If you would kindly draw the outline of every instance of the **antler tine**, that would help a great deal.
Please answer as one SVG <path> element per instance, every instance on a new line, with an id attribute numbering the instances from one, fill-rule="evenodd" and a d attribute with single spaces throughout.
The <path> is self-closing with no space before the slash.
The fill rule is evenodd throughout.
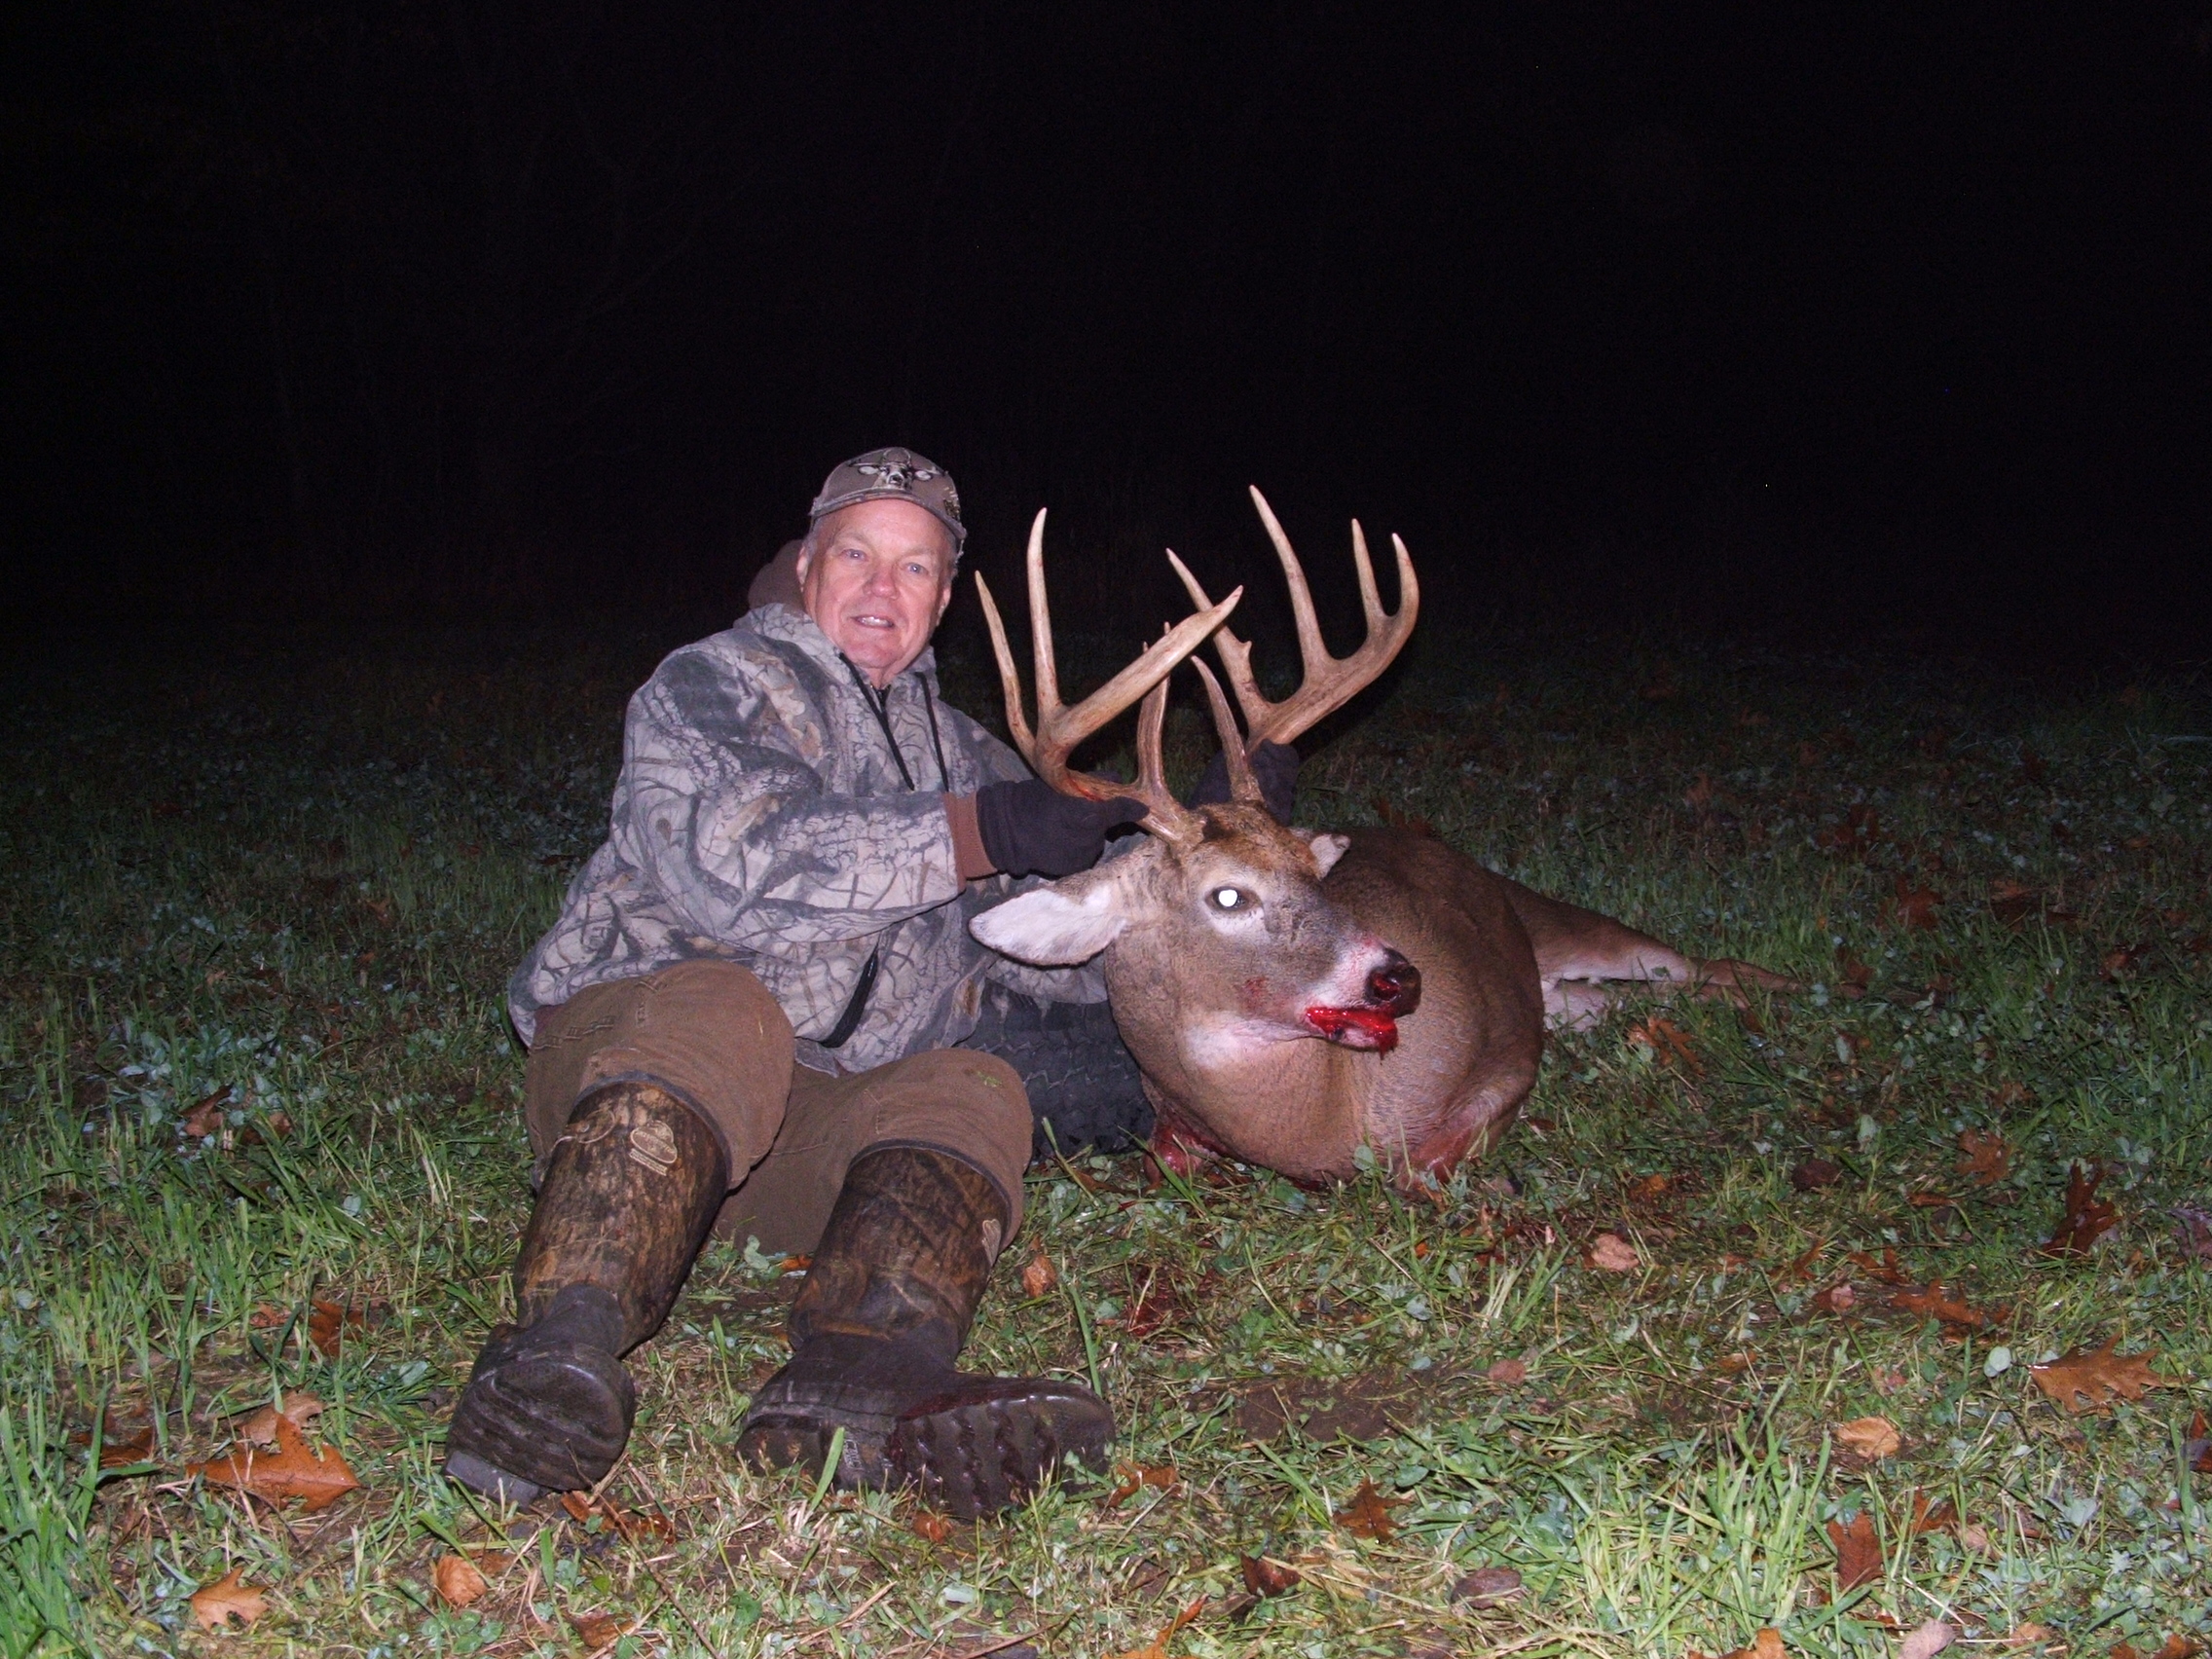
<path id="1" fill-rule="evenodd" d="M 1009 727 L 1017 747 L 1041 779 L 1064 793 L 1098 800 L 1137 795 L 1152 809 L 1144 827 L 1171 839 L 1178 838 L 1187 815 L 1166 790 L 1158 759 L 1165 701 L 1164 683 L 1173 670 L 1204 642 L 1242 598 L 1242 588 L 1169 628 L 1144 653 L 1073 708 L 1061 703 L 1043 567 L 1044 511 L 1032 525 L 1027 557 L 1037 695 L 1037 723 L 1033 733 L 1024 717 L 1019 682 L 1000 614 L 979 572 L 977 581 L 1007 700 Z M 1133 786 L 1117 779 L 1074 770 L 1067 758 L 1082 742 L 1154 691 L 1160 692 L 1157 714 L 1148 700 L 1143 719 L 1153 721 L 1151 774 Z"/>
<path id="2" fill-rule="evenodd" d="M 1025 759 L 1035 766 L 1035 741 L 1026 718 L 1019 680 L 999 611 L 982 573 L 978 570 L 975 577 L 994 649 L 1001 680 L 1009 728 L 1015 747 Z"/>
<path id="3" fill-rule="evenodd" d="M 1362 529 L 1353 521 L 1353 550 L 1368 633 L 1360 647 L 1343 660 L 1330 656 L 1322 641 L 1303 568 L 1265 497 L 1255 486 L 1249 491 L 1283 566 L 1304 660 L 1304 680 L 1298 691 L 1280 702 L 1270 702 L 1260 691 L 1250 669 L 1250 645 L 1223 627 L 1216 634 L 1216 647 L 1245 718 L 1247 756 L 1267 741 L 1288 743 L 1318 722 L 1378 678 L 1403 647 L 1418 616 L 1419 593 L 1409 554 L 1401 538 L 1393 535 L 1401 600 L 1395 613 L 1382 610 Z M 1195 599 L 1203 600 L 1203 590 L 1177 561 L 1177 569 Z"/>
<path id="4" fill-rule="evenodd" d="M 1212 672 L 1202 660 L 1194 657 L 1193 663 L 1203 682 L 1225 760 L 1233 801 L 1265 805 L 1265 796 L 1220 685 Z"/>
<path id="5" fill-rule="evenodd" d="M 1202 833 L 1202 823 L 1172 794 L 1165 782 L 1162 737 L 1168 699 L 1168 681 L 1164 678 L 1144 696 L 1140 707 L 1136 738 L 1138 775 L 1135 793 L 1148 806 L 1148 815 L 1142 822 L 1143 829 L 1171 843 L 1187 844 Z"/>
<path id="6" fill-rule="evenodd" d="M 1222 660 L 1247 727 L 1256 726 L 1272 707 L 1260 692 L 1250 667 L 1250 645 L 1234 634 L 1225 623 L 1214 635 L 1215 647 Z M 1196 605 L 1202 609 L 1212 605 L 1205 591 L 1182 561 L 1170 549 L 1166 555 Z M 1230 740 L 1225 736 L 1225 750 Z"/>

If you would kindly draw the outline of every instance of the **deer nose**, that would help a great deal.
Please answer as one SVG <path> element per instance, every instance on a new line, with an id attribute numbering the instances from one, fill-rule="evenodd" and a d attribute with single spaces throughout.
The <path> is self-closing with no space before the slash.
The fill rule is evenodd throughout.
<path id="1" fill-rule="evenodd" d="M 1369 1000 L 1395 1017 L 1405 1016 L 1418 1010 L 1421 993 L 1421 977 L 1419 969 L 1394 949 L 1386 949 L 1384 962 L 1370 973 L 1366 981 Z"/>

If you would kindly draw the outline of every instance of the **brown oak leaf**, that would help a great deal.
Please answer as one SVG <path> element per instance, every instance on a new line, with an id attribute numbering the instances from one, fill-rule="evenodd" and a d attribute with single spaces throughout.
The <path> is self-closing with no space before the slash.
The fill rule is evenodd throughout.
<path id="1" fill-rule="evenodd" d="M 1302 1575 L 1294 1567 L 1270 1557 L 1241 1556 L 1240 1561 L 1241 1571 L 1248 1593 L 1261 1598 L 1277 1597 L 1288 1593 L 1302 1583 Z"/>
<path id="2" fill-rule="evenodd" d="M 1056 1268 L 1049 1256 L 1039 1249 L 1021 1271 L 1020 1283 L 1024 1296 L 1031 1300 L 1039 1299 L 1049 1294 L 1056 1287 L 1059 1277 Z"/>
<path id="3" fill-rule="evenodd" d="M 1627 1272 L 1637 1271 L 1641 1265 L 1641 1259 L 1632 1246 L 1615 1234 L 1607 1232 L 1596 1235 L 1587 1260 L 1592 1268 L 1610 1272 Z"/>
<path id="4" fill-rule="evenodd" d="M 1940 1498 L 1932 1503 L 1925 1492 L 1917 1490 L 1912 1493 L 1912 1515 L 1908 1531 L 1913 1536 L 1956 1530 L 1959 1519 L 1955 1506 L 1949 1497 Z"/>
<path id="5" fill-rule="evenodd" d="M 1936 913 L 1943 902 L 1941 895 L 1930 887 L 1913 885 L 1901 874 L 1896 881 L 1896 912 L 1899 925 L 1910 931 L 1934 931 L 1938 925 Z"/>
<path id="6" fill-rule="evenodd" d="M 1669 1019 L 1655 1015 L 1631 1027 L 1626 1040 L 1633 1046 L 1647 1050 L 1654 1060 L 1694 1077 L 1703 1075 L 1704 1067 L 1686 1034 Z"/>
<path id="7" fill-rule="evenodd" d="M 569 1614 L 569 1621 L 587 1649 L 595 1654 L 613 1647 L 622 1638 L 634 1632 L 640 1621 L 627 1620 L 618 1615 L 603 1613 Z"/>
<path id="8" fill-rule="evenodd" d="M 627 1538 L 665 1543 L 674 1541 L 678 1534 L 674 1523 L 663 1514 L 624 1510 L 605 1496 L 594 1500 L 584 1493 L 571 1492 L 562 1494 L 562 1505 L 572 1519 L 588 1530 L 608 1530 Z"/>
<path id="9" fill-rule="evenodd" d="M 488 1580 L 475 1563 L 463 1555 L 448 1554 L 436 1560 L 432 1571 L 433 1587 L 440 1598 L 449 1605 L 459 1608 L 470 1605 L 487 1592 Z"/>
<path id="10" fill-rule="evenodd" d="M 187 1465 L 186 1474 L 199 1476 L 211 1485 L 228 1486 L 276 1505 L 297 1495 L 309 1513 L 321 1510 L 360 1485 L 343 1456 L 334 1447 L 312 1452 L 297 1425 L 279 1416 L 274 1423 L 276 1450 L 274 1454 L 254 1449 L 236 1450 L 221 1459 Z"/>
<path id="11" fill-rule="evenodd" d="M 1958 1172 L 1978 1187 L 1987 1187 L 2002 1181 L 2010 1173 L 2011 1151 L 2004 1136 L 1997 1131 L 1971 1128 L 1961 1131 L 1957 1138 L 1961 1156 L 1958 1161 Z"/>
<path id="12" fill-rule="evenodd" d="M 267 1599 L 263 1591 L 242 1582 L 243 1567 L 234 1567 L 228 1573 L 195 1592 L 188 1601 L 195 1617 L 203 1629 L 218 1631 L 228 1629 L 234 1620 L 249 1628 L 267 1609 Z"/>
<path id="13" fill-rule="evenodd" d="M 1147 1487 L 1165 1492 L 1172 1491 L 1179 1482 L 1179 1472 L 1173 1464 L 1156 1466 L 1138 1465 L 1124 1465 L 1121 1471 L 1122 1480 L 1104 1501 L 1104 1508 L 1113 1509 Z"/>
<path id="14" fill-rule="evenodd" d="M 2091 1172 L 2077 1163 L 2071 1167 L 2063 1218 L 2051 1238 L 2038 1249 L 2040 1254 L 2055 1257 L 2085 1255 L 2119 1227 L 2120 1217 L 2117 1207 L 2097 1198 L 2096 1191 L 2106 1172 L 2101 1167 Z"/>
<path id="15" fill-rule="evenodd" d="M 1489 1609 L 1524 1593 L 1522 1575 L 1511 1567 L 1490 1567 L 1476 1569 L 1457 1580 L 1451 1591 L 1451 1602 L 1464 1602 L 1477 1610 Z"/>
<path id="16" fill-rule="evenodd" d="M 314 1299 L 312 1304 L 308 1326 L 310 1340 L 317 1353 L 327 1359 L 340 1355 L 346 1331 L 366 1327 L 365 1309 L 323 1299 Z"/>
<path id="17" fill-rule="evenodd" d="M 304 1431 L 310 1429 L 325 1409 L 323 1402 L 310 1392 L 286 1389 L 278 1406 L 264 1406 L 254 1413 L 237 1432 L 240 1438 L 257 1445 L 274 1447 L 277 1444 L 276 1419 L 280 1416 L 290 1421 L 293 1427 Z"/>
<path id="18" fill-rule="evenodd" d="M 1835 1425 L 1834 1434 L 1838 1445 L 1855 1456 L 1870 1462 L 1894 1456 L 1901 1447 L 1901 1439 L 1896 1425 L 1885 1418 L 1874 1416 L 1850 1420 Z"/>
<path id="19" fill-rule="evenodd" d="M 1407 1500 L 1384 1497 L 1374 1486 L 1371 1479 L 1364 1479 L 1347 1504 L 1338 1514 L 1344 1529 L 1357 1536 L 1377 1541 L 1386 1541 L 1397 1531 L 1397 1524 L 1389 1511 Z"/>
<path id="20" fill-rule="evenodd" d="M 2171 1386 L 2170 1381 L 2153 1374 L 2149 1368 L 2157 1356 L 2152 1350 L 2126 1356 L 2116 1354 L 2117 1336 L 2098 1350 L 2071 1349 L 2057 1360 L 2030 1367 L 2030 1378 L 2042 1392 L 2068 1413 L 2078 1415 L 2107 1410 L 2115 1399 L 2138 1400 L 2150 1388 Z"/>
<path id="21" fill-rule="evenodd" d="M 1862 1510 L 1847 1524 L 1840 1520 L 1829 1521 L 1826 1530 L 1836 1553 L 1835 1569 L 1839 1591 L 1851 1591 L 1878 1580 L 1884 1572 L 1884 1555 L 1870 1512 Z"/>
<path id="22" fill-rule="evenodd" d="M 1939 1278 L 1925 1289 L 1908 1286 L 1899 1289 L 1893 1299 L 1895 1307 L 1908 1314 L 1934 1319 L 1962 1330 L 1979 1330 L 1992 1323 L 1992 1316 L 1972 1307 L 1952 1293 L 1947 1293 Z"/>

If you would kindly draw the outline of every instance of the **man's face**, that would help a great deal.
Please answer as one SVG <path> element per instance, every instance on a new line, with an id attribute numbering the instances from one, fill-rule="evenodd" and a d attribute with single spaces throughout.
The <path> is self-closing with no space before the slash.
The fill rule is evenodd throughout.
<path id="1" fill-rule="evenodd" d="M 797 571 L 806 610 L 831 642 L 881 689 L 918 658 L 950 600 L 954 549 L 950 534 L 933 514 L 909 501 L 877 498 L 843 508 L 820 521 L 811 550 L 802 552 Z"/>

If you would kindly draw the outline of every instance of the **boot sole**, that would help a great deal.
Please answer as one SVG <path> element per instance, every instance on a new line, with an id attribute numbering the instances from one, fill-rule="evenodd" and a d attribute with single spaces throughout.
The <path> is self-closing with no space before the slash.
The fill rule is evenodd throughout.
<path id="1" fill-rule="evenodd" d="M 468 1488 L 495 1498 L 525 1486 L 550 1491 L 586 1490 L 607 1474 L 626 1443 L 634 1412 L 634 1389 L 619 1362 L 608 1355 L 597 1366 L 578 1356 L 519 1357 L 498 1365 L 472 1379 L 457 1406 L 448 1431 L 446 1473 Z"/>
<path id="2" fill-rule="evenodd" d="M 919 1489 L 925 1502 L 958 1519 L 986 1518 L 1026 1500 L 1044 1478 L 1071 1456 L 1092 1469 L 1103 1469 L 1114 1427 L 1111 1412 L 1103 1402 L 1054 1393 L 979 1400 L 903 1419 L 895 1426 L 886 1449 L 886 1460 L 897 1474 Z"/>

